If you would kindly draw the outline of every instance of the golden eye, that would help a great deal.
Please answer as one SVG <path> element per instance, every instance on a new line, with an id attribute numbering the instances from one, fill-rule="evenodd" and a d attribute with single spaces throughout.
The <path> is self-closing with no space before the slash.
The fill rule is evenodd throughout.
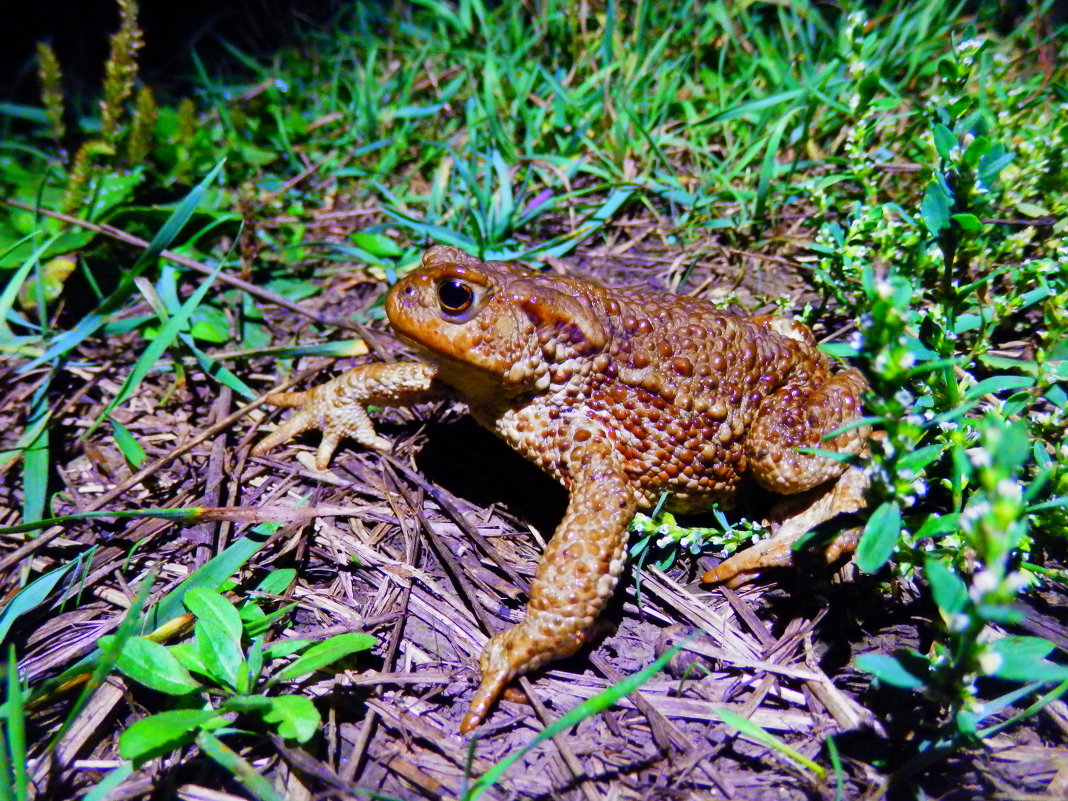
<path id="1" fill-rule="evenodd" d="M 452 314 L 462 313 L 470 308 L 474 299 L 474 292 L 468 284 L 456 279 L 444 280 L 438 285 L 437 292 L 440 305 L 445 312 Z"/>

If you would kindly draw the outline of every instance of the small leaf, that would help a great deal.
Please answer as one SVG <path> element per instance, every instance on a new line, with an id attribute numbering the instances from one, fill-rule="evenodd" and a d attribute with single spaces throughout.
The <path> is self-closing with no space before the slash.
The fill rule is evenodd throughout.
<path id="1" fill-rule="evenodd" d="M 916 532 L 914 537 L 917 541 L 928 538 L 933 538 L 937 536 L 955 532 L 959 529 L 959 513 L 951 513 L 947 514 L 931 514 L 927 518 Z"/>
<path id="2" fill-rule="evenodd" d="M 119 448 L 127 462 L 135 469 L 140 467 L 147 459 L 147 455 L 143 448 L 126 427 L 113 418 L 109 416 L 108 420 L 113 429 L 115 443 Z"/>
<path id="3" fill-rule="evenodd" d="M 305 696 L 286 695 L 270 699 L 271 705 L 269 711 L 263 712 L 263 719 L 266 723 L 275 725 L 278 733 L 283 738 L 303 743 L 307 742 L 317 731 L 321 718 L 312 701 Z"/>
<path id="4" fill-rule="evenodd" d="M 187 607 L 197 618 L 194 629 L 198 652 L 201 659 L 213 678 L 233 689 L 238 689 L 240 679 L 244 672 L 242 668 L 244 660 L 241 646 L 242 624 L 239 612 L 231 603 L 220 594 L 201 588 L 193 588 L 186 595 L 184 601 Z"/>
<path id="5" fill-rule="evenodd" d="M 970 400 L 986 394 L 994 394 L 1009 389 L 1020 389 L 1034 386 L 1036 379 L 1028 376 L 1000 375 L 990 377 L 979 382 L 965 393 L 965 399 Z"/>
<path id="6" fill-rule="evenodd" d="M 300 657 L 271 678 L 272 683 L 292 680 L 320 669 L 353 653 L 371 648 L 376 642 L 376 638 L 371 635 L 363 633 L 347 633 L 332 637 L 312 647 Z"/>
<path id="7" fill-rule="evenodd" d="M 183 601 L 187 608 L 199 619 L 210 623 L 231 638 L 239 641 L 242 633 L 242 626 L 239 613 L 232 603 L 219 593 L 200 587 L 193 587 L 185 595 Z"/>
<path id="8" fill-rule="evenodd" d="M 276 659 L 292 655 L 301 651 L 316 643 L 311 639 L 286 639 L 277 641 L 273 643 L 265 649 L 265 657 L 268 659 Z"/>
<path id="9" fill-rule="evenodd" d="M 10 628 L 19 617 L 28 613 L 35 609 L 43 603 L 71 568 L 81 560 L 77 559 L 40 576 L 14 595 L 0 610 L 0 643 L 4 640 Z"/>
<path id="10" fill-rule="evenodd" d="M 925 680 L 908 668 L 897 657 L 881 654 L 866 654 L 858 657 L 855 662 L 857 668 L 872 675 L 880 681 L 893 686 L 908 689 L 919 689 L 925 686 Z"/>
<path id="11" fill-rule="evenodd" d="M 986 154 L 990 151 L 992 144 L 988 138 L 983 136 L 976 136 L 968 146 L 962 158 L 962 164 L 968 168 L 974 168 Z"/>
<path id="12" fill-rule="evenodd" d="M 896 502 L 888 501 L 880 505 L 869 518 L 857 549 L 856 563 L 861 570 L 867 573 L 873 573 L 882 567 L 893 553 L 901 533 L 902 521 L 900 508 Z"/>
<path id="13" fill-rule="evenodd" d="M 927 187 L 921 206 L 921 216 L 925 225 L 932 235 L 937 236 L 950 225 L 950 211 L 951 207 L 950 198 L 936 181 L 932 181 Z"/>
<path id="14" fill-rule="evenodd" d="M 139 762 L 169 753 L 179 747 L 192 741 L 196 733 L 217 715 L 216 710 L 194 710 L 181 709 L 163 712 L 137 721 L 124 731 L 119 739 L 120 753 L 123 758 Z"/>
<path id="15" fill-rule="evenodd" d="M 289 587 L 296 577 L 297 571 L 293 569 L 281 569 L 272 571 L 263 579 L 257 588 L 257 590 L 268 594 L 279 595 L 283 594 Z"/>
<path id="16" fill-rule="evenodd" d="M 126 641 L 116 664 L 117 668 L 126 676 L 149 688 L 171 695 L 185 695 L 201 689 L 201 685 L 166 647 L 144 637 L 132 637 Z"/>
<path id="17" fill-rule="evenodd" d="M 1020 202 L 1016 204 L 1016 209 L 1022 214 L 1028 217 L 1036 219 L 1048 216 L 1052 213 L 1047 208 L 1037 204 L 1028 202 Z"/>
<path id="18" fill-rule="evenodd" d="M 388 237 L 382 234 L 361 232 L 352 234 L 350 238 L 354 245 L 376 256 L 383 257 L 399 257 L 405 252 Z"/>
<path id="19" fill-rule="evenodd" d="M 934 444 L 903 454 L 898 461 L 898 470 L 908 470 L 916 474 L 920 473 L 932 462 L 940 457 L 945 448 L 945 444 Z"/>
<path id="20" fill-rule="evenodd" d="M 186 641 L 168 647 L 169 652 L 173 655 L 182 666 L 192 673 L 196 673 L 205 676 L 212 676 L 211 672 L 204 664 L 200 656 L 199 650 L 195 641 Z"/>
<path id="21" fill-rule="evenodd" d="M 940 123 L 936 123 L 933 127 L 933 134 L 936 150 L 941 158 L 948 161 L 951 156 L 951 152 L 958 144 L 957 138 L 948 127 Z"/>
<path id="22" fill-rule="evenodd" d="M 982 224 L 976 215 L 968 213 L 961 213 L 957 214 L 953 214 L 951 218 L 953 222 L 957 224 L 961 229 L 967 232 L 973 232 L 981 230 Z"/>
<path id="23" fill-rule="evenodd" d="M 977 172 L 979 180 L 987 187 L 992 187 L 998 179 L 1002 170 L 1014 161 L 1014 155 L 1010 152 L 1001 143 L 994 143 L 981 158 Z"/>
<path id="24" fill-rule="evenodd" d="M 930 585 L 935 602 L 944 615 L 956 615 L 964 609 L 968 599 L 967 585 L 956 574 L 934 556 L 929 556 L 926 561 L 924 569 L 925 575 Z"/>
<path id="25" fill-rule="evenodd" d="M 1030 443 L 1027 425 L 1023 420 L 1007 424 L 1000 421 L 989 428 L 984 445 L 994 458 L 994 463 L 1007 473 L 1013 473 L 1022 467 L 1030 455 Z"/>

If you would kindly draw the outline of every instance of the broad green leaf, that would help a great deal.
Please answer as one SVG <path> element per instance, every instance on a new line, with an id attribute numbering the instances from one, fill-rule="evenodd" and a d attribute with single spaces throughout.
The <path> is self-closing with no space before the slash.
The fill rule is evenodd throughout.
<path id="1" fill-rule="evenodd" d="M 251 642 L 246 652 L 246 659 L 243 672 L 239 677 L 239 691 L 243 693 L 251 692 L 259 681 L 263 669 L 265 654 L 264 638 L 262 634 L 253 637 Z"/>
<path id="2" fill-rule="evenodd" d="M 1026 202 L 1020 202 L 1016 204 L 1016 209 L 1022 214 L 1028 217 L 1036 219 L 1048 216 L 1051 212 L 1045 207 L 1034 203 Z"/>
<path id="3" fill-rule="evenodd" d="M 994 394 L 1009 389 L 1021 389 L 1034 386 L 1035 378 L 1027 376 L 1009 375 L 999 375 L 990 377 L 979 382 L 965 393 L 965 399 L 970 400 L 986 394 Z"/>
<path id="4" fill-rule="evenodd" d="M 279 735 L 287 739 L 294 740 L 300 743 L 305 743 L 317 732 L 321 719 L 319 713 L 310 699 L 305 696 L 286 695 L 271 698 L 271 709 L 263 714 L 264 721 L 275 726 Z"/>
<path id="5" fill-rule="evenodd" d="M 873 573 L 878 570 L 889 560 L 895 549 L 901 534 L 902 522 L 900 507 L 893 501 L 886 501 L 873 512 L 866 525 L 857 549 L 856 563 L 865 573 Z"/>
<path id="6" fill-rule="evenodd" d="M 962 164 L 968 168 L 972 168 L 976 167 L 991 148 L 991 142 L 987 137 L 981 136 L 976 136 L 967 147 L 962 158 Z"/>
<path id="7" fill-rule="evenodd" d="M 139 764 L 152 758 L 165 755 L 179 747 L 188 744 L 204 726 L 217 717 L 218 713 L 212 709 L 177 709 L 163 712 L 147 717 L 135 722 L 120 735 L 119 742 L 120 755 Z"/>
<path id="8" fill-rule="evenodd" d="M 284 668 L 270 680 L 273 683 L 292 680 L 319 670 L 354 653 L 371 648 L 378 641 L 372 635 L 352 632 L 334 636 L 309 648 L 305 653 L 292 663 Z"/>
<path id="9" fill-rule="evenodd" d="M 234 690 L 240 690 L 244 669 L 244 658 L 241 642 L 243 630 L 240 614 L 234 606 L 219 593 L 200 588 L 194 588 L 185 595 L 185 605 L 197 618 L 194 629 L 198 652 L 202 661 L 213 677 Z"/>
<path id="10" fill-rule="evenodd" d="M 189 671 L 207 677 L 211 677 L 212 673 L 203 662 L 196 642 L 191 640 L 172 645 L 167 648 L 178 662 Z"/>
<path id="11" fill-rule="evenodd" d="M 1061 681 L 1068 680 L 1068 666 L 1060 665 L 1045 659 L 1054 649 L 1053 644 L 1042 638 L 1030 636 L 1008 636 L 991 643 L 989 647 L 1001 657 L 1000 665 L 992 672 L 995 677 L 1013 681 Z"/>
<path id="12" fill-rule="evenodd" d="M 284 639 L 273 643 L 265 649 L 265 655 L 267 659 L 276 659 L 285 657 L 301 651 L 313 645 L 316 641 L 311 639 Z"/>
<path id="13" fill-rule="evenodd" d="M 949 514 L 933 514 L 928 516 L 915 535 L 916 540 L 935 537 L 957 531 L 959 528 L 959 513 L 951 513 Z"/>
<path id="14" fill-rule="evenodd" d="M 232 603 L 219 593 L 202 587 L 194 587 L 185 594 L 184 603 L 188 610 L 199 619 L 209 623 L 232 639 L 239 641 L 242 633 L 242 626 L 239 613 Z"/>
<path id="15" fill-rule="evenodd" d="M 182 614 L 184 598 L 191 590 L 199 587 L 214 591 L 233 575 L 254 555 L 266 544 L 269 535 L 281 526 L 273 523 L 256 526 L 251 533 L 236 540 L 221 553 L 211 559 L 202 567 L 191 575 L 161 600 L 153 610 L 153 625 L 158 626 L 170 621 Z"/>
<path id="16" fill-rule="evenodd" d="M 171 695 L 185 695 L 201 689 L 201 685 L 166 647 L 144 637 L 131 637 L 123 646 L 116 667 L 126 676 L 151 689 Z"/>
<path id="17" fill-rule="evenodd" d="M 918 475 L 932 462 L 939 458 L 945 449 L 945 444 L 934 444 L 903 454 L 898 461 L 897 465 L 898 471 L 907 470 Z"/>

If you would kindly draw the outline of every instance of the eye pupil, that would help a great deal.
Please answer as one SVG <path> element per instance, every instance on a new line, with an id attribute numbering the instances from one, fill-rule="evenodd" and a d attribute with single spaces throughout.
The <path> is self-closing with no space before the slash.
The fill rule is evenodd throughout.
<path id="1" fill-rule="evenodd" d="M 471 306 L 474 295 L 473 290 L 466 284 L 458 280 L 453 279 L 442 282 L 438 288 L 438 296 L 440 304 L 445 311 L 454 313 L 463 312 Z"/>

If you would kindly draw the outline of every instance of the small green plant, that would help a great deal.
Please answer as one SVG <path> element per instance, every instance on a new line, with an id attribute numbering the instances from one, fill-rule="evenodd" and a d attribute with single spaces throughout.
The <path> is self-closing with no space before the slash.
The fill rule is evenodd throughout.
<path id="1" fill-rule="evenodd" d="M 712 505 L 711 512 L 717 525 L 710 527 L 693 527 L 679 525 L 673 514 L 656 509 L 652 515 L 636 514 L 630 526 L 630 531 L 639 535 L 638 541 L 631 547 L 630 554 L 633 558 L 654 548 L 663 553 L 663 558 L 655 565 L 662 570 L 671 566 L 682 547 L 697 556 L 710 546 L 718 555 L 727 556 L 771 532 L 759 521 L 743 518 L 732 523 L 718 505 Z"/>
<path id="2" fill-rule="evenodd" d="M 979 444 L 968 451 L 960 467 L 976 486 L 961 514 L 952 517 L 952 533 L 943 534 L 938 547 L 926 554 L 922 569 L 942 619 L 942 633 L 926 655 L 911 650 L 892 655 L 866 655 L 858 658 L 857 665 L 888 685 L 919 691 L 946 710 L 930 740 L 920 743 L 920 752 L 974 745 L 1018 719 L 1021 715 L 981 727 L 990 718 L 1026 697 L 1048 690 L 1026 713 L 1031 714 L 1068 691 L 1068 667 L 1047 659 L 1055 646 L 1040 637 L 1006 635 L 1003 628 L 1021 622 L 1022 613 L 1015 603 L 1020 591 L 1038 580 L 1020 566 L 1020 555 L 1027 549 L 1029 517 L 1044 509 L 1064 506 L 1065 497 L 1041 504 L 1034 501 L 1046 488 L 1056 469 L 1045 456 L 1037 458 L 1040 466 L 1029 483 L 1021 480 L 1033 455 L 1042 449 L 1030 445 L 1024 423 L 1007 423 L 991 415 L 978 423 Z M 986 701 L 980 679 L 991 676 L 1017 686 L 1010 692 Z"/>
<path id="3" fill-rule="evenodd" d="M 297 743 L 307 742 L 319 728 L 321 718 L 312 701 L 305 695 L 280 692 L 280 688 L 374 645 L 374 636 L 349 632 L 318 642 L 308 639 L 289 639 L 266 644 L 267 628 L 288 614 L 290 606 L 267 614 L 255 599 L 236 606 L 221 593 L 196 587 L 184 594 L 184 605 L 195 618 L 193 639 L 167 647 L 146 637 L 132 637 L 124 642 L 116 666 L 122 674 L 144 686 L 174 698 L 174 708 L 152 714 L 132 724 L 119 738 L 121 756 L 137 764 L 197 741 L 214 758 L 217 737 L 240 733 L 239 722 L 257 720 L 261 726 Z M 283 591 L 295 579 L 295 570 L 280 570 L 267 577 L 258 590 L 273 595 Z M 238 757 L 231 751 L 224 767 Z"/>
<path id="4" fill-rule="evenodd" d="M 1005 630 L 1021 620 L 1015 602 L 1022 591 L 1044 578 L 1024 561 L 1038 532 L 1063 538 L 1066 460 L 1063 425 L 1068 407 L 1064 307 L 1068 299 L 1068 253 L 1063 244 L 1021 258 L 1012 234 L 992 219 L 1007 217 L 1002 205 L 1010 196 L 998 179 L 1015 160 L 1001 140 L 997 111 L 979 101 L 971 90 L 987 44 L 968 34 L 935 67 L 942 84 L 923 112 L 930 122 L 925 140 L 931 159 L 919 208 L 911 213 L 896 203 L 858 202 L 844 225 L 824 223 L 816 247 L 823 255 L 816 279 L 860 313 L 859 331 L 850 346 L 836 351 L 860 361 L 873 386 L 865 405 L 882 436 L 872 441 L 870 465 L 872 511 L 858 548 L 857 563 L 866 572 L 877 572 L 894 556 L 900 571 L 924 576 L 943 623 L 929 652 L 862 656 L 856 664 L 886 684 L 922 692 L 940 710 L 918 749 L 925 757 L 977 742 L 1068 691 L 1068 668 L 1048 660 L 1054 646 L 1042 638 L 1009 635 Z M 1043 318 L 1045 326 L 1035 360 L 1008 358 L 991 352 L 994 336 L 1023 312 Z M 1015 685 L 1011 691 L 989 701 L 987 676 Z M 991 724 L 990 718 L 1038 694 L 1024 711 Z"/>

